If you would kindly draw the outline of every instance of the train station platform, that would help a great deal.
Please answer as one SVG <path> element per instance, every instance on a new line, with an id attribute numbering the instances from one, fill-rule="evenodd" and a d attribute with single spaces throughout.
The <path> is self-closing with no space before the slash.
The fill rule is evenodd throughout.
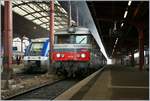
<path id="1" fill-rule="evenodd" d="M 132 67 L 122 66 L 113 65 L 111 66 L 106 66 L 104 70 L 99 73 L 93 78 L 84 86 L 82 86 L 82 87 L 79 91 L 69 98 L 67 94 L 65 94 L 66 95 L 66 99 L 65 96 L 63 96 L 63 98 L 60 97 L 64 94 L 60 95 L 58 98 L 55 99 L 64 99 L 64 100 L 68 99 L 68 98 L 72 100 L 148 100 L 149 98 L 149 73 L 147 70 L 141 71 L 140 71 L 136 68 Z M 66 92 L 63 93 L 67 93 L 67 90 Z"/>

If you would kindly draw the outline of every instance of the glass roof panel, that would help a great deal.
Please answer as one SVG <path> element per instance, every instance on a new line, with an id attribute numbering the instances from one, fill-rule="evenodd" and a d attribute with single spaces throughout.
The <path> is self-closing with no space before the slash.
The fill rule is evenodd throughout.
<path id="1" fill-rule="evenodd" d="M 43 22 L 47 22 L 49 21 L 45 18 L 40 18 L 40 20 L 42 20 Z"/>
<path id="2" fill-rule="evenodd" d="M 37 19 L 32 21 L 37 24 L 41 24 L 42 22 L 39 20 Z"/>
<path id="3" fill-rule="evenodd" d="M 54 3 L 58 5 L 60 5 L 58 1 L 56 0 L 54 0 Z"/>
<path id="4" fill-rule="evenodd" d="M 31 0 L 23 0 L 23 2 L 27 3 L 28 2 Z M 18 1 L 19 1 L 20 0 L 18 0 Z"/>
<path id="5" fill-rule="evenodd" d="M 58 27 L 63 28 L 65 26 L 60 26 Z"/>
<path id="6" fill-rule="evenodd" d="M 38 7 L 33 4 L 29 3 L 31 4 L 27 4 L 30 6 L 36 11 L 41 11 Z"/>
<path id="7" fill-rule="evenodd" d="M 57 15 L 55 11 L 54 14 L 55 17 Z"/>
<path id="8" fill-rule="evenodd" d="M 37 1 L 37 3 L 35 2 L 31 3 L 33 2 L 29 0 L 14 0 L 12 1 L 14 6 L 15 4 L 16 6 L 15 6 L 13 7 L 13 11 L 21 15 L 22 17 L 23 15 L 26 19 L 30 20 L 36 24 L 39 25 L 47 30 L 49 30 L 49 12 L 46 12 L 50 9 L 48 5 L 41 1 Z M 61 20 L 65 18 L 63 17 L 64 16 L 67 16 L 65 17 L 69 16 L 64 14 L 63 15 L 63 16 L 62 15 L 62 13 L 65 13 L 67 14 L 67 13 L 61 6 L 57 0 L 54 0 L 55 4 L 56 4 L 56 8 L 60 9 L 59 10 L 59 12 L 55 12 L 54 17 L 55 15 L 55 21 L 54 19 L 55 23 L 54 21 L 55 26 L 54 29 L 57 29 L 65 27 L 67 25 L 61 26 L 61 24 L 66 24 L 67 22 Z M 26 2 L 30 2 L 30 3 L 23 5 L 17 6 L 17 5 L 17 4 L 28 3 Z M 50 1 L 46 2 L 49 3 L 49 2 Z M 60 17 L 57 16 L 61 15 L 60 16 Z M 39 2 L 41 3 L 38 3 Z M 57 6 L 58 5 L 60 6 Z"/>
<path id="9" fill-rule="evenodd" d="M 66 14 L 67 14 L 66 10 L 62 8 L 62 11 Z"/>
<path id="10" fill-rule="evenodd" d="M 61 22 L 61 24 L 67 24 L 67 22 Z"/>
<path id="11" fill-rule="evenodd" d="M 17 13 L 22 16 L 28 13 L 26 12 L 21 9 L 17 7 L 16 7 L 12 9 L 14 10 L 13 11 Z"/>
<path id="12" fill-rule="evenodd" d="M 44 18 L 49 19 L 51 17 L 46 17 Z"/>
<path id="13" fill-rule="evenodd" d="M 60 17 L 56 17 L 57 20 L 61 21 L 63 19 Z"/>
<path id="14" fill-rule="evenodd" d="M 20 7 L 24 9 L 25 11 L 30 12 L 34 12 L 34 10 L 27 5 L 21 5 Z"/>
<path id="15" fill-rule="evenodd" d="M 58 8 L 61 12 L 66 13 L 67 13 L 63 8 L 58 6 Z"/>
<path id="16" fill-rule="evenodd" d="M 42 24 L 41 27 L 46 28 L 47 27 L 46 24 Z"/>
<path id="17" fill-rule="evenodd" d="M 42 16 L 38 13 L 34 13 L 31 15 L 37 16 L 35 17 L 40 17 Z"/>
<path id="18" fill-rule="evenodd" d="M 39 13 L 43 15 L 44 16 L 46 16 L 49 15 L 44 12 Z"/>
<path id="19" fill-rule="evenodd" d="M 31 15 L 27 15 L 27 16 L 24 17 L 28 19 L 30 20 L 34 20 L 32 19 L 36 18 Z"/>
<path id="20" fill-rule="evenodd" d="M 4 5 L 4 2 L 5 1 L 1 0 L 1 4 Z"/>
<path id="21" fill-rule="evenodd" d="M 60 24 L 58 22 L 54 22 L 55 26 L 56 25 Z"/>
<path id="22" fill-rule="evenodd" d="M 46 4 L 39 4 L 39 6 L 40 6 L 46 10 L 50 9 L 49 8 Z"/>
<path id="23" fill-rule="evenodd" d="M 59 27 L 58 26 L 54 26 L 54 29 L 59 29 Z"/>
<path id="24" fill-rule="evenodd" d="M 23 2 L 20 0 L 13 0 L 12 3 L 17 4 L 21 4 Z"/>

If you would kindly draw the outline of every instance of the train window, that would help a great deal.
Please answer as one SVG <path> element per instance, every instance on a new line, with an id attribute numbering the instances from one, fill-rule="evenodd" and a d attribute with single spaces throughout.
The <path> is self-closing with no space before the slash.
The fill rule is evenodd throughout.
<path id="1" fill-rule="evenodd" d="M 40 55 L 41 51 L 43 47 L 43 42 L 35 42 L 37 43 L 32 43 L 30 51 L 30 55 L 35 56 Z"/>
<path id="2" fill-rule="evenodd" d="M 17 51 L 19 49 L 17 47 L 13 47 L 13 51 Z"/>
<path id="3" fill-rule="evenodd" d="M 88 35 L 58 35 L 56 36 L 55 37 L 55 44 L 89 44 L 91 41 L 91 37 Z"/>
<path id="4" fill-rule="evenodd" d="M 75 44 L 89 44 L 90 42 L 90 38 L 91 40 L 90 36 L 86 35 L 76 35 L 75 38 Z"/>
<path id="5" fill-rule="evenodd" d="M 77 44 L 86 44 L 87 42 L 87 36 L 76 36 L 76 40 L 75 38 Z"/>
<path id="6" fill-rule="evenodd" d="M 59 44 L 69 44 L 70 42 L 70 35 L 59 35 L 54 37 L 58 39 L 54 41 L 56 42 L 54 43 Z"/>

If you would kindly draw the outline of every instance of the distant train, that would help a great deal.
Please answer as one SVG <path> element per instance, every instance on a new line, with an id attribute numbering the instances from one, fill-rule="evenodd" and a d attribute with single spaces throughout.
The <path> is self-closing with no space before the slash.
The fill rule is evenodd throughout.
<path id="1" fill-rule="evenodd" d="M 26 48 L 24 57 L 23 61 L 24 63 L 24 67 L 26 68 L 22 68 L 25 70 L 23 71 L 38 72 L 46 72 L 48 70 L 49 64 L 49 59 L 48 55 L 49 47 L 49 38 L 38 38 L 36 39 L 32 39 L 31 42 L 27 48 Z"/>
<path id="2" fill-rule="evenodd" d="M 53 65 L 53 69 L 57 72 L 55 73 L 60 73 L 64 74 L 69 77 L 75 77 L 76 75 L 85 74 L 89 71 L 94 70 L 95 70 L 106 64 L 106 58 L 104 57 L 97 44 L 88 28 L 80 27 L 71 27 L 69 28 L 63 29 L 57 32 L 55 32 L 54 44 L 54 48 L 52 53 Z M 30 67 L 31 70 L 40 71 L 47 71 L 49 66 L 49 56 L 48 58 L 49 52 L 49 39 L 47 38 L 38 38 L 40 39 L 36 39 L 32 40 L 32 41 L 26 50 L 24 58 L 24 63 L 27 71 Z"/>

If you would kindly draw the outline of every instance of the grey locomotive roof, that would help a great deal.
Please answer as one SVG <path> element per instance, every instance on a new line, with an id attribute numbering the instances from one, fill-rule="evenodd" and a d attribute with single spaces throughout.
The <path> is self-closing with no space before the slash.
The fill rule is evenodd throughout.
<path id="1" fill-rule="evenodd" d="M 65 28 L 60 30 L 54 33 L 58 35 L 59 34 L 90 34 L 90 30 L 88 28 L 82 27 L 69 27 L 72 28 L 76 31 L 72 32 L 69 32 L 69 30 L 68 32 L 69 28 Z"/>

